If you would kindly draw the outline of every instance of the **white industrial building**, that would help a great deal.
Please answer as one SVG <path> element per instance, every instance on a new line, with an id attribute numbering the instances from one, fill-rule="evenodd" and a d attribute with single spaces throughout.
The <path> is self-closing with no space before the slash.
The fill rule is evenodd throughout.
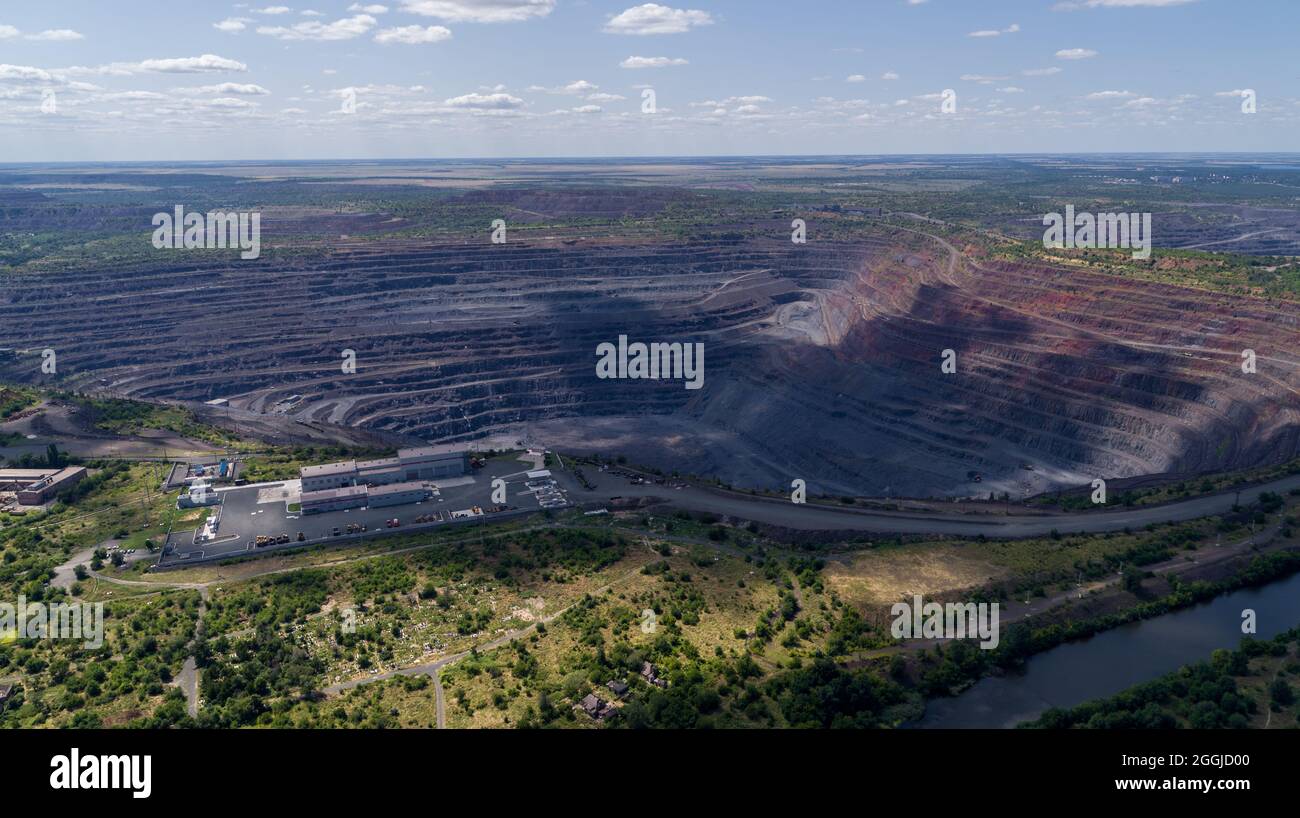
<path id="1" fill-rule="evenodd" d="M 442 445 L 399 450 L 396 457 L 364 461 L 351 460 L 301 468 L 301 490 L 306 493 L 352 486 L 381 486 L 407 482 L 434 480 L 461 476 L 469 472 L 469 451 L 461 446 Z"/>
<path id="2" fill-rule="evenodd" d="M 320 491 L 355 485 L 357 474 L 357 467 L 355 459 L 329 464 L 303 467 L 300 472 L 301 488 L 304 493 Z"/>
<path id="3" fill-rule="evenodd" d="M 307 514 L 324 513 L 366 506 L 368 490 L 365 486 L 345 486 L 308 492 L 304 492 L 301 496 L 301 514 Z"/>
<path id="4" fill-rule="evenodd" d="M 364 485 L 339 487 L 306 492 L 301 495 L 301 513 L 305 515 L 366 507 L 375 508 L 402 505 L 420 502 L 432 496 L 432 490 L 422 482 L 402 482 L 392 484 L 370 487 Z"/>
<path id="5" fill-rule="evenodd" d="M 190 487 L 187 492 L 181 494 L 178 500 L 178 508 L 189 508 L 215 505 L 220 503 L 220 498 L 212 486 L 203 480 L 197 480 Z"/>

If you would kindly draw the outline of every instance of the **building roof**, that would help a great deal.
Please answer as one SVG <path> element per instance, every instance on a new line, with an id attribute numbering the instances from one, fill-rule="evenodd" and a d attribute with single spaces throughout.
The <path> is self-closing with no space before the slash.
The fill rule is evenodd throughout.
<path id="1" fill-rule="evenodd" d="M 414 491 L 428 491 L 424 483 L 417 481 L 411 481 L 378 486 L 368 489 L 369 495 L 384 495 L 395 494 Z"/>
<path id="2" fill-rule="evenodd" d="M 0 481 L 13 481 L 28 480 L 35 481 L 57 473 L 57 469 L 0 469 Z"/>
<path id="3" fill-rule="evenodd" d="M 401 465 L 401 459 L 394 457 L 363 461 L 356 461 L 357 470 L 369 470 L 384 469 Z"/>
<path id="4" fill-rule="evenodd" d="M 345 486 L 344 487 L 305 492 L 301 496 L 302 505 L 325 502 L 357 496 L 364 496 L 368 493 L 365 486 Z"/>
<path id="5" fill-rule="evenodd" d="M 403 462 L 414 460 L 455 456 L 468 456 L 468 450 L 466 446 L 457 444 L 437 444 L 423 447 L 400 449 L 397 457 Z"/>
<path id="6" fill-rule="evenodd" d="M 305 478 L 310 477 L 320 477 L 338 474 L 345 474 L 356 471 L 357 465 L 356 460 L 349 460 L 333 463 L 310 466 L 306 466 L 301 469 L 301 476 Z"/>

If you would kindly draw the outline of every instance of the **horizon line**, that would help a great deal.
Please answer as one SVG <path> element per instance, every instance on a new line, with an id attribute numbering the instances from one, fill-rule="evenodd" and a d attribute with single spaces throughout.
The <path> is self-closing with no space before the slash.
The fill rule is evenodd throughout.
<path id="1" fill-rule="evenodd" d="M 337 164 L 427 162 L 481 163 L 488 162 L 568 162 L 585 163 L 614 162 L 754 160 L 774 160 L 922 158 L 1121 157 L 1188 157 L 1211 156 L 1238 157 L 1300 157 L 1300 151 L 1267 151 L 1200 150 L 1196 151 L 1131 151 L 1019 152 L 923 153 L 881 153 L 859 154 L 828 153 L 790 154 L 701 154 L 657 155 L 653 154 L 590 156 L 529 156 L 423 157 L 350 158 L 346 157 L 304 159 L 276 158 L 242 159 L 115 160 L 78 159 L 0 162 L 0 168 L 91 165 L 137 165 L 288 164 Z"/>

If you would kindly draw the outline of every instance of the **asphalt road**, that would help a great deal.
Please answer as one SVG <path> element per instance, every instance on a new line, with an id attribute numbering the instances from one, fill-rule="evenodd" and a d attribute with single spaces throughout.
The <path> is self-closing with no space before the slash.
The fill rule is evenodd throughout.
<path id="1" fill-rule="evenodd" d="M 1090 533 L 1137 529 L 1153 523 L 1184 521 L 1229 512 L 1236 502 L 1247 505 L 1256 501 L 1262 492 L 1284 493 L 1300 487 L 1300 474 L 1235 492 L 1207 495 L 1159 505 L 1112 510 L 1065 513 L 997 513 L 992 505 L 987 512 L 926 513 L 911 511 L 894 512 L 847 507 L 841 508 L 793 503 L 789 501 L 697 487 L 673 488 L 661 485 L 633 485 L 626 479 L 586 468 L 583 473 L 597 487 L 593 490 L 583 489 L 568 473 L 556 473 L 569 490 L 569 498 L 580 505 L 608 502 L 613 498 L 658 498 L 678 509 L 730 516 L 797 530 L 936 535 L 1024 538 L 1048 535 L 1054 530 L 1062 534 Z"/>

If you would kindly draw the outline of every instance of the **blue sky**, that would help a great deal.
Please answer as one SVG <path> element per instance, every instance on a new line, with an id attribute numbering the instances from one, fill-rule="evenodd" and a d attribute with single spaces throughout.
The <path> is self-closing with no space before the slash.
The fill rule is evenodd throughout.
<path id="1" fill-rule="evenodd" d="M 571 0 L 387 0 L 381 3 L 309 0 L 267 4 L 66 0 L 9 2 L 0 5 L 0 161 L 276 159 L 429 157 L 1138 151 L 1280 151 L 1300 146 L 1300 66 L 1295 59 L 1300 3 L 1287 0 L 784 0 L 687 0 L 665 4 Z M 645 90 L 654 91 L 654 112 L 642 111 Z M 1254 113 L 1243 112 L 1246 90 L 1253 91 Z"/>

